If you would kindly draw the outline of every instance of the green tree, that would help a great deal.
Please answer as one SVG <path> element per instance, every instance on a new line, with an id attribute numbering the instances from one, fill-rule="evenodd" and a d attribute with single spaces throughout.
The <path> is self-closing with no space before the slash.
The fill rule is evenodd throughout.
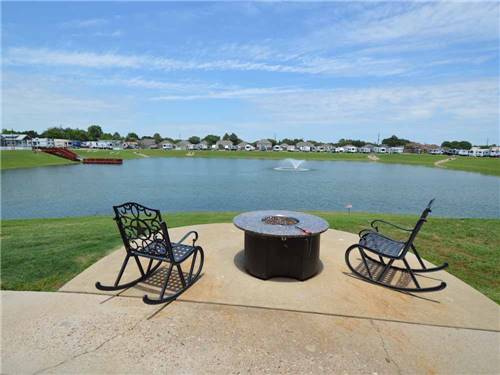
<path id="1" fill-rule="evenodd" d="M 160 144 L 162 141 L 163 140 L 162 136 L 158 133 L 154 133 L 153 135 L 153 139 L 154 139 L 156 144 Z"/>
<path id="2" fill-rule="evenodd" d="M 139 137 L 136 133 L 132 132 L 130 132 L 130 134 L 129 132 L 125 138 L 126 141 L 136 141 L 140 138 Z"/>
<path id="3" fill-rule="evenodd" d="M 460 141 L 459 144 L 459 148 L 461 149 L 470 150 L 472 148 L 472 144 L 470 142 L 466 141 Z"/>
<path id="4" fill-rule="evenodd" d="M 237 144 L 241 142 L 241 139 L 234 133 L 230 133 L 232 134 L 225 133 L 222 139 L 224 140 L 228 140 L 232 142 L 233 144 Z"/>
<path id="5" fill-rule="evenodd" d="M 110 133 L 103 133 L 99 139 L 104 140 L 111 140 L 113 139 L 113 135 Z"/>
<path id="6" fill-rule="evenodd" d="M 189 138 L 188 141 L 193 144 L 199 144 L 201 140 L 200 141 L 200 137 L 197 136 L 193 136 Z"/>
<path id="7" fill-rule="evenodd" d="M 295 145 L 299 142 L 303 142 L 303 139 L 292 139 L 284 138 L 286 139 L 282 139 L 280 143 L 285 143 L 289 145 Z"/>
<path id="8" fill-rule="evenodd" d="M 67 128 L 66 130 L 67 136 L 68 134 L 69 139 L 73 140 L 82 141 L 87 141 L 88 139 L 88 135 L 86 131 L 82 129 L 73 129 Z"/>
<path id="9" fill-rule="evenodd" d="M 411 142 L 407 139 L 399 138 L 395 135 L 393 135 L 390 137 L 382 140 L 382 144 L 392 147 L 403 146 Z"/>
<path id="10" fill-rule="evenodd" d="M 103 133 L 102 128 L 98 125 L 92 125 L 88 127 L 87 131 L 88 137 L 89 139 L 94 141 L 102 137 Z"/>
<path id="11" fill-rule="evenodd" d="M 352 145 L 357 147 L 361 147 L 367 144 L 365 141 L 348 139 L 340 139 L 337 144 L 340 147 L 347 145 Z"/>
<path id="12" fill-rule="evenodd" d="M 120 140 L 122 139 L 121 135 L 117 132 L 113 133 L 112 139 L 115 140 Z"/>
<path id="13" fill-rule="evenodd" d="M 441 147 L 445 148 L 454 149 L 462 149 L 469 150 L 472 148 L 472 144 L 470 142 L 466 141 L 444 141 L 441 145 Z"/>
<path id="14" fill-rule="evenodd" d="M 67 139 L 67 135 L 65 130 L 61 127 L 51 127 L 46 130 L 42 133 L 42 137 L 47 138 L 63 139 Z"/>
<path id="15" fill-rule="evenodd" d="M 220 140 L 220 136 L 215 135 L 211 134 L 208 135 L 203 138 L 204 142 L 205 141 L 210 145 L 212 145 L 216 143 L 216 142 Z"/>

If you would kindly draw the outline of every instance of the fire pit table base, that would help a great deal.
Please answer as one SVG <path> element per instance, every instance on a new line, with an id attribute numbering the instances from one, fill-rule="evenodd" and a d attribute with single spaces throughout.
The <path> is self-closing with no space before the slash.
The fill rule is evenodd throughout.
<path id="1" fill-rule="evenodd" d="M 320 234 L 303 237 L 276 237 L 257 235 L 250 232 L 245 232 L 245 267 L 250 274 L 261 279 L 268 279 L 274 277 L 288 277 L 300 280 L 305 280 L 313 276 L 319 271 L 320 263 L 319 259 L 320 247 Z"/>

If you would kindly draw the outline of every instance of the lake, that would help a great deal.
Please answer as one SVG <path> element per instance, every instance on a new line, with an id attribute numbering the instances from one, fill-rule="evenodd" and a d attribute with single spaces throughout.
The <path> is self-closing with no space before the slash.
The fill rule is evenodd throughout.
<path id="1" fill-rule="evenodd" d="M 277 171 L 280 161 L 266 160 L 183 158 L 145 158 L 125 161 L 122 166 L 91 165 L 77 165 L 1 171 L 2 219 L 76 216 L 91 215 L 112 215 L 112 205 L 133 201 L 165 211 L 244 211 L 260 209 L 315 210 L 344 211 L 346 204 L 352 204 L 354 211 L 419 214 L 431 198 L 436 198 L 434 216 L 500 218 L 500 177 L 433 168 L 381 163 L 309 161 L 302 165 L 310 170 L 301 172 Z"/>

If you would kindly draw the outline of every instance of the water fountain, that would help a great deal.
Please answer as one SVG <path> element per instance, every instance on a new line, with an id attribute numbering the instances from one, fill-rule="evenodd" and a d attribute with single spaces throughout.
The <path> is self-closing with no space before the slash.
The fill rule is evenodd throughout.
<path id="1" fill-rule="evenodd" d="M 288 159 L 283 160 L 278 167 L 274 168 L 275 170 L 284 171 L 308 171 L 309 169 L 302 167 L 305 162 L 305 160 L 300 160 L 288 158 Z"/>

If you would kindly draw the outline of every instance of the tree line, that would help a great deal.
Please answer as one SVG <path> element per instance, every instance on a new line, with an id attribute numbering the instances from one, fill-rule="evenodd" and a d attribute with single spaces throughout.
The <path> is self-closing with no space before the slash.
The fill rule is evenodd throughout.
<path id="1" fill-rule="evenodd" d="M 155 133 L 151 136 L 147 135 L 140 137 L 136 132 L 130 132 L 124 136 L 117 132 L 111 133 L 104 132 L 100 125 L 90 125 L 87 129 L 55 127 L 51 127 L 41 133 L 34 130 L 16 131 L 12 129 L 3 129 L 2 134 L 26 134 L 32 138 L 40 137 L 43 138 L 66 139 L 81 141 L 111 140 L 122 141 L 135 142 L 146 139 L 153 139 L 157 145 L 164 141 L 168 141 L 172 143 L 176 143 L 182 140 L 168 137 L 163 137 L 159 133 Z M 202 138 L 198 136 L 192 136 L 187 139 L 191 144 L 198 144 L 203 141 L 210 145 L 214 144 L 220 140 L 230 141 L 234 146 L 243 141 L 236 133 L 225 133 L 222 137 L 213 134 L 209 134 Z M 413 141 L 392 135 L 393 136 L 383 139 L 381 143 L 390 147 L 406 146 Z M 440 147 L 452 149 L 462 149 L 469 150 L 473 145 L 467 141 L 443 141 Z M 340 147 L 351 144 L 357 147 L 361 147 L 371 143 L 362 140 L 348 139 L 343 138 L 333 144 Z M 279 143 L 285 143 L 289 145 L 295 145 L 300 142 L 304 142 L 304 139 L 298 138 L 284 138 L 279 141 L 270 138 L 269 140 L 273 146 Z M 306 140 L 316 146 L 325 143 L 312 140 Z M 249 142 L 255 146 L 256 142 Z"/>

